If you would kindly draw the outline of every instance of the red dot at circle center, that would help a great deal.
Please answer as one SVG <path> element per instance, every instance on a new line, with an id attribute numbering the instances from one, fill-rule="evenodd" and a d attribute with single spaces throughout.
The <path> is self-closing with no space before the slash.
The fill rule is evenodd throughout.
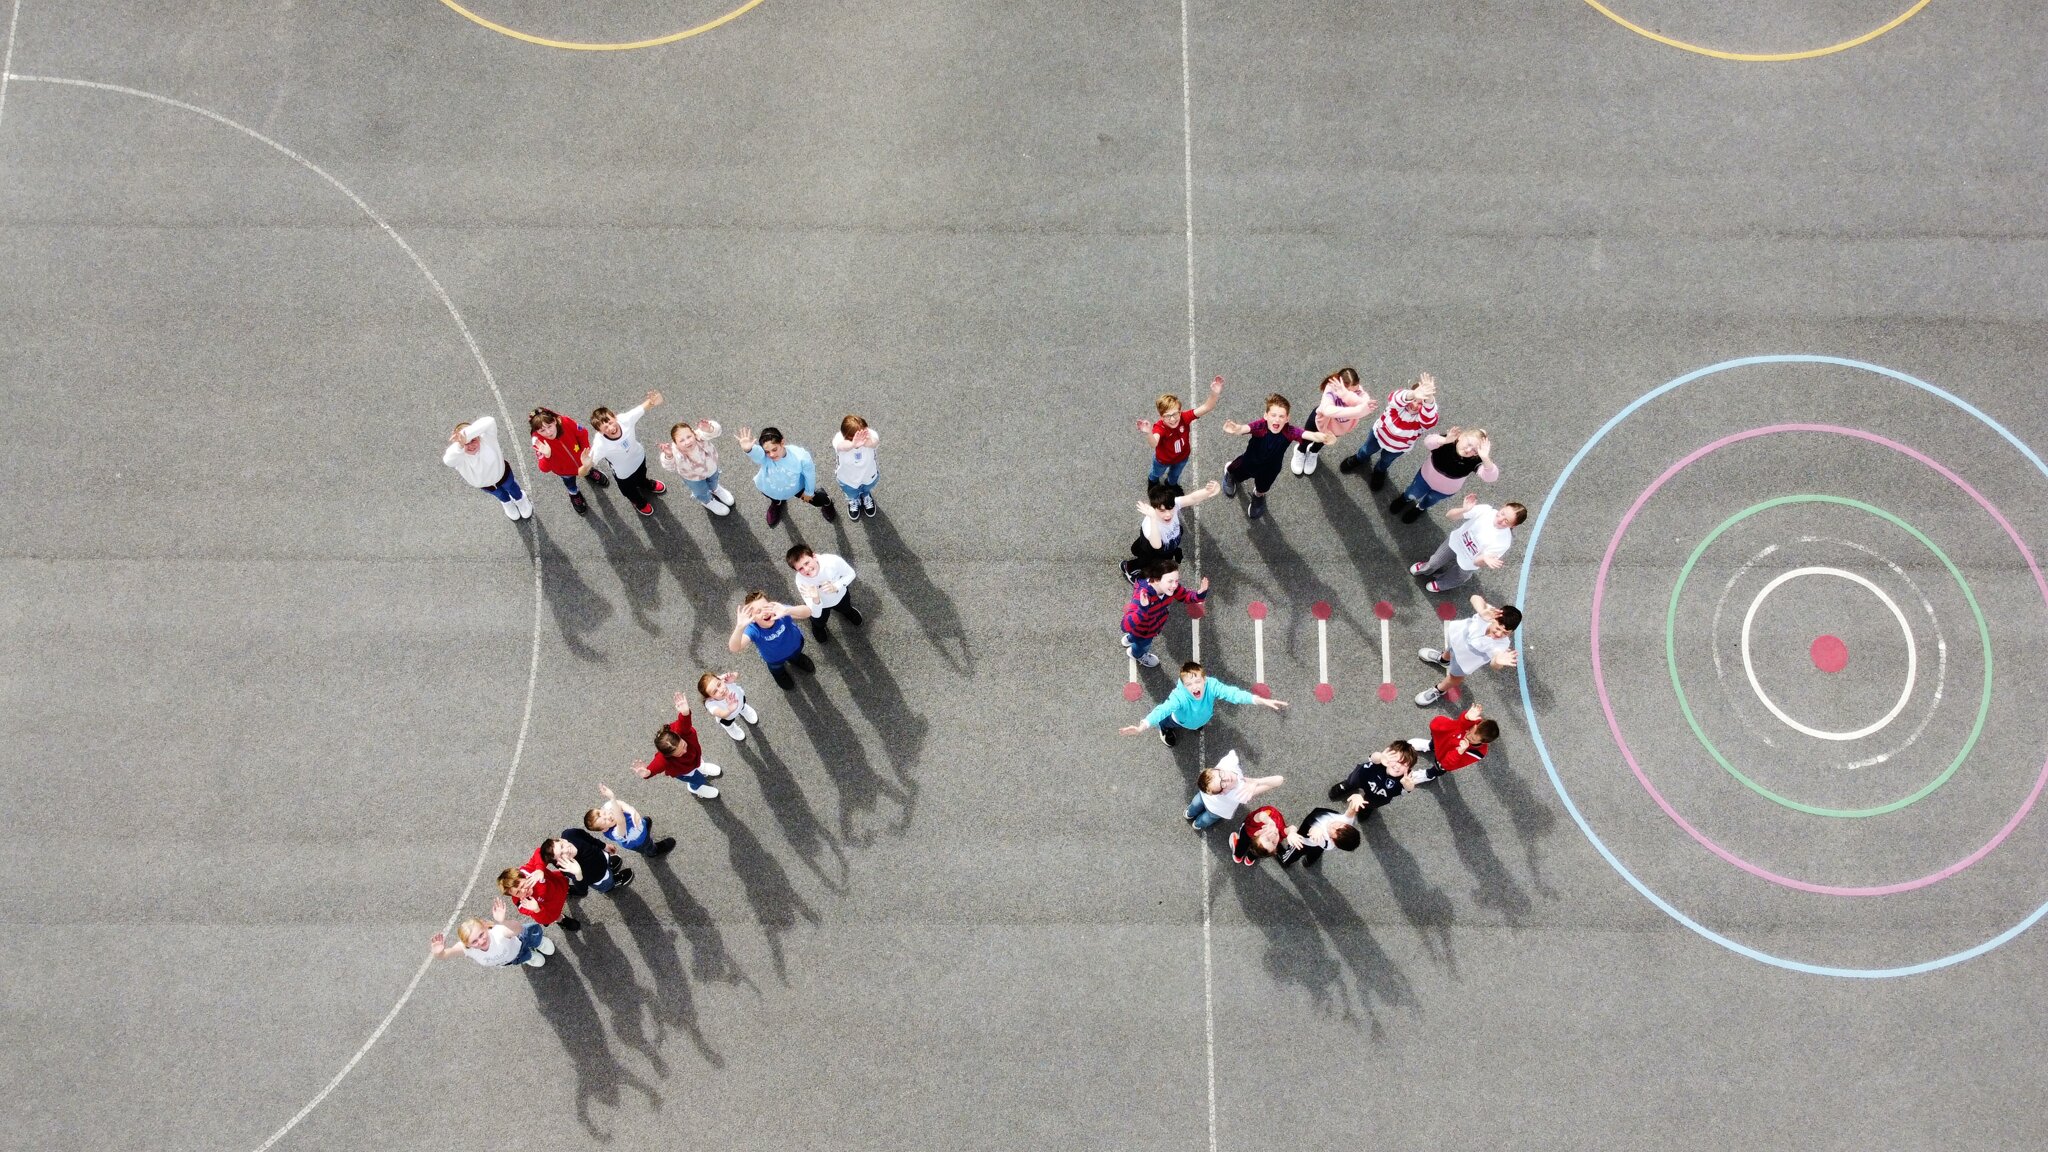
<path id="1" fill-rule="evenodd" d="M 1816 668 L 1825 673 L 1835 673 L 1844 669 L 1848 661 L 1848 652 L 1845 642 L 1833 635 L 1821 635 L 1813 641 L 1810 651 L 1812 661 Z"/>

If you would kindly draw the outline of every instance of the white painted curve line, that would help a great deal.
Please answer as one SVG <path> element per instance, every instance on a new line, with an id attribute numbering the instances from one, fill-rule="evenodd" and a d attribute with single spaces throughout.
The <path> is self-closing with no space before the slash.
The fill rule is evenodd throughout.
<path id="1" fill-rule="evenodd" d="M 7 30 L 4 50 L 0 50 L 0 117 L 4 117 L 5 103 L 8 83 L 11 78 L 11 65 L 20 11 L 20 0 L 13 0 Z"/>
<path id="2" fill-rule="evenodd" d="M 282 154 L 337 189 L 405 253 L 451 317 L 493 397 L 505 428 L 513 427 L 507 404 L 475 337 L 442 284 L 407 241 L 361 197 L 320 166 L 263 133 L 213 111 L 177 99 L 129 87 L 95 81 L 8 72 L 12 80 L 88 89 L 135 97 L 190 112 L 240 132 Z M 470 874 L 442 930 L 451 933 L 480 876 L 505 812 L 527 741 L 533 713 L 544 602 L 542 560 L 537 548 L 530 549 L 534 587 L 534 602 L 527 683 L 518 734 L 500 794 Z M 431 956 L 421 962 L 400 996 L 348 1061 L 313 1098 L 258 1147 L 257 1152 L 266 1152 L 312 1113 L 346 1078 L 384 1034 L 412 996 L 432 963 Z M 532 486 L 516 451 L 508 457 L 524 489 Z M 10 22 L 9 52 L 13 42 Z"/>
<path id="3" fill-rule="evenodd" d="M 1917 644 L 1905 615 L 1889 595 L 1874 583 L 1859 574 L 1836 568 L 1815 566 L 1795 569 L 1782 573 L 1766 584 L 1749 605 L 1742 624 L 1740 649 L 1745 673 L 1758 699 L 1783 723 L 1808 736 L 1831 741 L 1851 741 L 1873 734 L 1886 726 L 1900 714 L 1910 699 L 1917 673 Z M 1851 732 L 1830 732 L 1804 725 L 1782 710 L 1764 691 L 1754 671 L 1751 656 L 1751 638 L 1753 621 L 1764 600 L 1781 585 L 1792 579 L 1808 575 L 1830 575 L 1851 581 L 1871 592 L 1888 608 L 1899 625 L 1907 644 L 1907 667 L 1904 686 L 1898 699 L 1889 712 L 1871 724 Z"/>

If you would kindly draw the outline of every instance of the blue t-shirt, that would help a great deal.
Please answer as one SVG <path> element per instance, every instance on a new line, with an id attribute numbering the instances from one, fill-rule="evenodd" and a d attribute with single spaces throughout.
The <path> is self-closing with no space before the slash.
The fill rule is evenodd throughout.
<path id="1" fill-rule="evenodd" d="M 747 638 L 754 643 L 764 661 L 771 665 L 783 663 L 800 651 L 803 645 L 803 637 L 796 621 L 787 616 L 781 616 L 766 630 L 751 622 L 747 624 L 744 631 Z"/>

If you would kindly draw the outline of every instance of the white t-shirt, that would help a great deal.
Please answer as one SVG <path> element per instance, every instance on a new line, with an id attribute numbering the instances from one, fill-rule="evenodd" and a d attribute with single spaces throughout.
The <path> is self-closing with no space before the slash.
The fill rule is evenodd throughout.
<path id="1" fill-rule="evenodd" d="M 615 440 L 592 428 L 590 434 L 590 453 L 592 457 L 607 464 L 615 478 L 632 475 L 645 467 L 646 455 L 637 438 L 637 424 L 646 411 L 644 403 L 625 412 L 615 414 L 621 430 L 621 437 Z"/>
<path id="2" fill-rule="evenodd" d="M 1224 756 L 1214 768 L 1222 778 L 1223 789 L 1216 793 L 1202 793 L 1203 806 L 1221 819 L 1230 819 L 1249 798 L 1250 785 L 1239 766 L 1236 752 L 1232 751 Z"/>
<path id="3" fill-rule="evenodd" d="M 1488 666 L 1494 654 L 1511 647 L 1511 636 L 1494 637 L 1489 634 L 1490 621 L 1482 616 L 1475 615 L 1464 619 L 1444 622 L 1445 652 L 1449 654 L 1451 675 L 1468 676 Z"/>
<path id="4" fill-rule="evenodd" d="M 473 454 L 465 451 L 462 444 L 449 443 L 444 451 L 443 463 L 456 470 L 470 484 L 481 489 L 493 488 L 504 475 L 506 464 L 498 442 L 494 417 L 486 416 L 468 423 L 464 430 L 465 441 L 478 442 L 478 450 Z"/>
<path id="5" fill-rule="evenodd" d="M 1449 542 L 1460 567 L 1468 572 L 1479 569 L 1478 557 L 1489 554 L 1504 557 L 1512 543 L 1512 530 L 1495 525 L 1496 509 L 1490 505 L 1478 504 L 1473 507 L 1462 524 L 1450 533 Z"/>
<path id="6" fill-rule="evenodd" d="M 806 577 L 800 573 L 796 574 L 796 584 L 805 602 L 815 608 L 828 608 L 838 604 L 845 596 L 847 587 L 856 577 L 855 572 L 843 558 L 835 554 L 820 553 L 815 555 L 819 569 L 817 577 Z M 827 584 L 837 585 L 835 589 L 828 591 L 823 588 Z"/>
<path id="7" fill-rule="evenodd" d="M 505 966 L 513 963 L 521 949 L 520 935 L 505 925 L 492 923 L 487 930 L 485 948 L 465 947 L 466 953 L 479 964 L 486 966 Z"/>
<path id="8" fill-rule="evenodd" d="M 1304 839 L 1314 846 L 1327 849 L 1334 848 L 1334 835 L 1341 828 L 1352 823 L 1350 818 L 1340 813 L 1326 813 L 1315 821 L 1304 835 Z"/>
<path id="9" fill-rule="evenodd" d="M 745 691 L 737 682 L 725 685 L 726 697 L 722 699 L 716 698 L 705 698 L 706 709 L 719 721 L 724 722 L 741 715 L 745 707 Z"/>
<path id="10" fill-rule="evenodd" d="M 873 483 L 878 479 L 878 465 L 876 453 L 879 437 L 875 434 L 876 444 L 856 447 L 845 436 L 835 433 L 832 441 L 837 459 L 835 476 L 840 483 L 847 486 L 857 488 Z"/>
<path id="11" fill-rule="evenodd" d="M 1170 550 L 1182 535 L 1182 525 L 1180 517 L 1181 505 L 1177 500 L 1174 508 L 1163 521 L 1149 514 L 1141 517 L 1141 533 L 1149 543 L 1161 550 Z"/>

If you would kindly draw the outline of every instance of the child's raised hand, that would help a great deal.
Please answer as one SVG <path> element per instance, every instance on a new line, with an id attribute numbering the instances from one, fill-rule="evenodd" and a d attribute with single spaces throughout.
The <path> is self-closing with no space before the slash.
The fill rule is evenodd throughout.
<path id="1" fill-rule="evenodd" d="M 1365 808 L 1366 804 L 1363 793 L 1354 793 L 1349 799 L 1346 806 L 1345 815 L 1355 817 L 1357 813 Z"/>
<path id="2" fill-rule="evenodd" d="M 445 948 L 446 940 L 445 934 L 436 932 L 430 939 L 430 950 L 437 954 Z"/>
<path id="3" fill-rule="evenodd" d="M 606 800 L 615 800 L 616 797 L 612 789 L 606 784 L 600 783 L 598 787 L 601 794 Z"/>
<path id="4" fill-rule="evenodd" d="M 1491 661 L 1493 667 L 1498 668 L 1515 667 L 1519 659 L 1516 653 L 1512 648 L 1502 650 L 1494 654 Z"/>
<path id="5" fill-rule="evenodd" d="M 1210 387 L 1210 393 L 1212 397 L 1220 397 L 1224 389 L 1224 377 L 1219 375 L 1212 380 Z"/>
<path id="6" fill-rule="evenodd" d="M 677 711 L 679 714 L 687 711 L 688 704 L 686 695 L 681 691 L 676 691 L 673 696 L 673 702 Z"/>
<path id="7" fill-rule="evenodd" d="M 750 427 L 741 426 L 735 435 L 739 447 L 744 451 L 749 451 L 754 445 L 753 433 Z"/>
<path id="8" fill-rule="evenodd" d="M 1137 735 L 1143 732 L 1145 725 L 1132 725 L 1121 727 L 1118 732 L 1123 735 Z"/>
<path id="9" fill-rule="evenodd" d="M 1197 588 L 1197 594 L 1202 595 L 1208 592 L 1210 585 L 1209 579 L 1205 576 L 1200 581 Z"/>
<path id="10" fill-rule="evenodd" d="M 1152 422 L 1141 417 L 1136 420 L 1136 429 L 1143 434 L 1149 434 L 1152 430 Z"/>
<path id="11" fill-rule="evenodd" d="M 1468 721 L 1475 722 L 1483 718 L 1481 705 L 1476 702 L 1464 712 L 1463 717 Z"/>
<path id="12" fill-rule="evenodd" d="M 663 401 L 662 394 L 657 390 L 649 390 L 644 397 L 644 403 L 648 408 L 659 406 Z"/>
<path id="13" fill-rule="evenodd" d="M 1505 565 L 1498 553 L 1488 553 L 1477 558 L 1476 562 L 1481 566 L 1490 569 L 1499 569 Z"/>
<path id="14" fill-rule="evenodd" d="M 1211 496 L 1219 494 L 1221 490 L 1221 486 L 1220 481 L 1212 480 L 1202 489 Z"/>
<path id="15" fill-rule="evenodd" d="M 502 921 L 507 911 L 507 909 L 502 897 L 494 897 L 491 909 L 492 916 L 494 920 Z"/>
<path id="16" fill-rule="evenodd" d="M 736 683 L 739 677 L 737 671 L 729 671 L 722 674 L 720 678 L 723 682 L 729 684 Z"/>
<path id="17" fill-rule="evenodd" d="M 1223 427 L 1226 434 L 1235 435 L 1243 434 L 1248 431 L 1248 425 L 1226 420 Z"/>
<path id="18" fill-rule="evenodd" d="M 707 418 L 700 418 L 693 427 L 703 439 L 714 439 L 716 434 L 712 429 L 712 422 Z"/>

